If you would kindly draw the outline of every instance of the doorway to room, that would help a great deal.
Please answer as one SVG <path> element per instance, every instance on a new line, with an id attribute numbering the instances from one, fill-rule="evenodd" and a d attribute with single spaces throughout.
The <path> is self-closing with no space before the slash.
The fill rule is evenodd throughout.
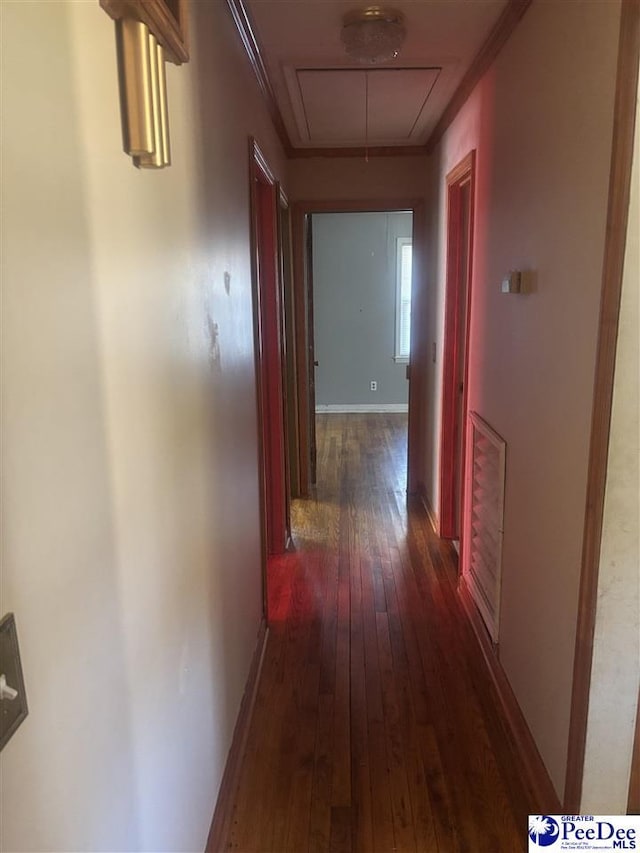
<path id="1" fill-rule="evenodd" d="M 335 415 L 365 419 L 369 416 L 385 416 L 402 423 L 403 489 L 411 491 L 412 471 L 412 422 L 414 435 L 418 405 L 417 377 L 411 377 L 410 364 L 413 316 L 420 292 L 419 258 L 422 230 L 416 220 L 421 215 L 421 204 L 409 201 L 399 204 L 327 202 L 294 206 L 295 264 L 299 312 L 297 318 L 298 376 L 301 494 L 306 495 L 316 479 L 317 455 L 316 417 L 325 420 Z"/>
<path id="2" fill-rule="evenodd" d="M 263 602 L 265 615 L 268 607 L 268 560 L 285 552 L 290 536 L 290 494 L 287 455 L 285 324 L 283 289 L 283 255 L 282 214 L 283 200 L 280 188 L 255 140 L 251 140 L 250 153 L 252 240 L 254 270 L 252 278 L 258 424 L 258 433 L 263 563 Z"/>
<path id="3" fill-rule="evenodd" d="M 401 472 L 388 472 L 395 481 L 399 473 L 406 488 L 406 442 L 408 407 L 408 369 L 410 350 L 413 213 L 409 211 L 346 212 L 315 213 L 311 215 L 308 244 L 310 279 L 309 308 L 310 395 L 314 400 L 316 463 L 320 435 L 340 420 L 345 429 L 390 428 L 387 432 L 399 446 L 394 449 L 393 458 L 401 461 Z"/>

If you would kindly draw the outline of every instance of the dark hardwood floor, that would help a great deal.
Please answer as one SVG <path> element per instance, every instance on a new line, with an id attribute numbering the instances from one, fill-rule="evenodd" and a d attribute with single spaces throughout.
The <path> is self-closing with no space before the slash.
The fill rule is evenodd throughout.
<path id="1" fill-rule="evenodd" d="M 449 545 L 435 538 L 422 507 L 406 502 L 406 416 L 394 415 L 323 415 L 318 417 L 318 484 L 314 498 L 293 503 L 295 551 L 272 563 L 269 578 L 270 634 L 225 850 L 254 851 L 426 851 L 484 853 L 514 853 L 525 849 L 528 804 L 521 774 L 475 641 L 457 601 L 455 557 Z"/>

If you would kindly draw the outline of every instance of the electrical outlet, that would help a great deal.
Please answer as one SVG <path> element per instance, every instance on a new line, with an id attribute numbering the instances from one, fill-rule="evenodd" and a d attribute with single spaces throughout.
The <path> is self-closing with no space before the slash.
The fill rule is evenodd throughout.
<path id="1" fill-rule="evenodd" d="M 377 381 L 375 380 L 371 380 L 370 385 L 370 390 L 373 391 L 377 391 Z"/>

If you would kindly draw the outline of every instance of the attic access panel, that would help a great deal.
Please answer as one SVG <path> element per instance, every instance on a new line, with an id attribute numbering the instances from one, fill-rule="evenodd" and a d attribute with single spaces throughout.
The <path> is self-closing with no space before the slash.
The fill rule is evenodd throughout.
<path id="1" fill-rule="evenodd" d="M 421 132 L 421 121 L 429 98 L 440 73 L 441 68 L 420 68 L 366 69 L 357 68 L 335 69 L 319 69 L 299 68 L 286 76 L 299 132 L 302 139 L 315 145 L 340 144 L 410 144 L 416 141 Z"/>

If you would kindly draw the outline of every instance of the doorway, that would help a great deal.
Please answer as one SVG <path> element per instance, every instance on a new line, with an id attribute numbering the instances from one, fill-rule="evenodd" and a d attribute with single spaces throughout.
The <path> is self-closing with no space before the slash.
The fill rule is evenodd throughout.
<path id="1" fill-rule="evenodd" d="M 440 536 L 457 542 L 461 540 L 467 418 L 468 414 L 468 373 L 473 241 L 473 217 L 475 166 L 475 152 L 472 152 L 447 175 L 447 257 L 443 370 L 443 388 L 440 461 Z"/>
<path id="2" fill-rule="evenodd" d="M 287 449 L 285 457 L 288 491 L 291 499 L 298 497 L 300 492 L 298 464 L 299 456 L 299 446 L 297 413 L 298 409 L 296 373 L 297 369 L 295 353 L 295 319 L 292 254 L 291 243 L 291 224 L 290 207 L 285 194 L 280 191 L 279 219 L 282 274 L 283 309 L 284 331 L 283 335 L 284 355 L 284 404 L 286 415 L 287 439 Z"/>
<path id="3" fill-rule="evenodd" d="M 266 613 L 268 559 L 285 552 L 290 536 L 290 495 L 286 457 L 287 437 L 285 363 L 285 325 L 283 291 L 283 262 L 282 233 L 280 216 L 281 204 L 280 188 L 255 140 L 251 140 L 250 150 L 251 204 L 253 255 L 253 298 L 260 469 L 263 558 L 263 601 Z"/>
<path id="4" fill-rule="evenodd" d="M 315 428 L 316 406 L 321 413 L 408 411 L 407 490 L 416 479 L 417 444 L 419 407 L 419 373 L 411 374 L 408 347 L 421 297 L 422 202 L 414 200 L 390 201 L 386 203 L 332 202 L 300 203 L 294 206 L 294 260 L 296 299 L 296 336 L 298 392 L 299 464 L 301 495 L 307 496 L 315 478 Z M 372 243 L 367 247 L 365 233 L 367 220 L 374 225 Z M 393 218 L 405 219 L 404 233 L 394 233 Z M 396 286 L 404 274 L 404 299 Z M 385 282 L 373 282 L 383 271 Z M 404 340 L 407 352 L 397 347 Z"/>

